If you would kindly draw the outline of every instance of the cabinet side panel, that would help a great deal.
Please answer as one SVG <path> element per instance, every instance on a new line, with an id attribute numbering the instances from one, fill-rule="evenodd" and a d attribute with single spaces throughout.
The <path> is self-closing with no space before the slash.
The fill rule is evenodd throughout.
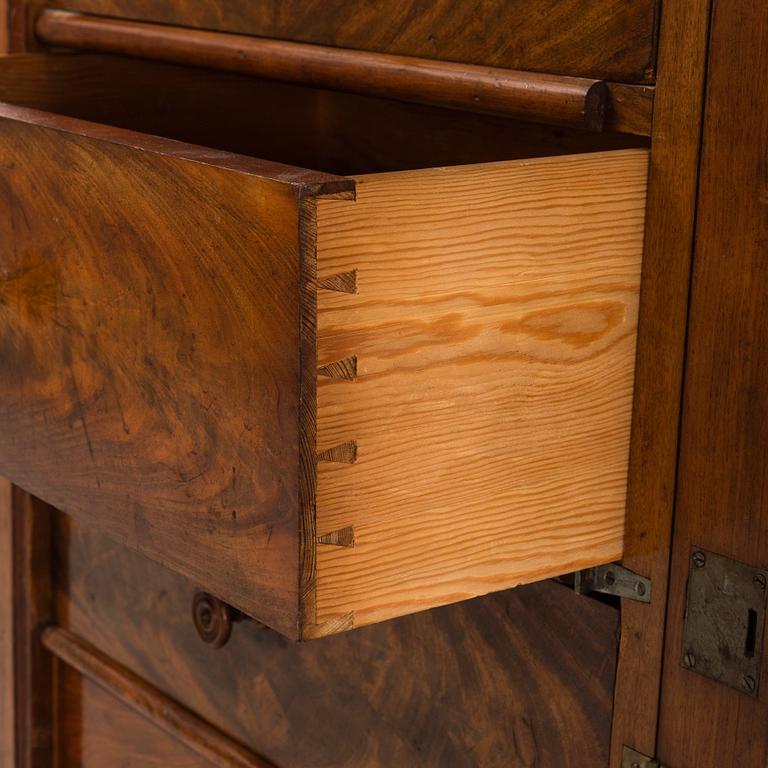
<path id="1" fill-rule="evenodd" d="M 692 670 L 682 665 L 686 627 L 686 606 L 692 551 L 703 548 L 759 570 L 768 567 L 768 191 L 768 83 L 764 77 L 743 77 L 744 72 L 765 72 L 768 68 L 768 5 L 737 0 L 713 3 L 708 61 L 685 374 L 662 683 L 657 756 L 666 765 L 684 768 L 709 765 L 768 766 L 768 644 L 759 619 L 755 646 L 750 650 L 748 633 L 729 642 L 737 658 L 743 654 L 762 659 L 757 679 L 742 678 L 740 690 L 719 683 L 698 672 L 708 659 L 695 660 Z M 747 621 L 745 608 L 733 607 L 733 627 Z M 763 590 L 758 578 L 753 584 L 758 596 Z M 722 657 L 727 659 L 728 641 L 723 640 Z"/>
<path id="2" fill-rule="evenodd" d="M 318 365 L 317 622 L 339 621 L 357 626 L 616 559 L 621 557 L 647 168 L 644 149 L 359 177 L 357 202 L 318 201 Z"/>

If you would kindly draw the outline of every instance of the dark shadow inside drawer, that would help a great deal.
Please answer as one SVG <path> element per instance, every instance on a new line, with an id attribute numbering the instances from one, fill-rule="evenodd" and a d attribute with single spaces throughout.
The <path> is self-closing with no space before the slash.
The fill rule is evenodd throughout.
<path id="1" fill-rule="evenodd" d="M 641 137 L 540 125 L 506 118 L 318 89 L 206 70 L 114 56 L 82 54 L 43 55 L 33 54 L 7 57 L 0 62 L 0 100 L 11 103 L 219 149 L 343 175 L 472 163 L 645 146 L 649 141 Z"/>

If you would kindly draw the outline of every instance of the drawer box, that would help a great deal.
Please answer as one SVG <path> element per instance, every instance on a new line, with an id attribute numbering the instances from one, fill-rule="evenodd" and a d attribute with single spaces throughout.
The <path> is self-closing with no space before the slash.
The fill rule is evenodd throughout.
<path id="1" fill-rule="evenodd" d="M 636 149 L 341 177 L 4 103 L 0 117 L 0 473 L 59 508 L 197 581 L 204 588 L 290 637 L 315 637 L 617 559 L 621 556 L 648 151 Z M 11 92 L 25 91 L 16 72 Z"/>

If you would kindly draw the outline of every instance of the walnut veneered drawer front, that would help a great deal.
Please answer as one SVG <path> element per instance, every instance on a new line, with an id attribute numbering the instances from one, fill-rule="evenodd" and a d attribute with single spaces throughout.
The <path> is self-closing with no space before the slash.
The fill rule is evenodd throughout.
<path id="1" fill-rule="evenodd" d="M 3 103 L 0 119 L 0 472 L 47 501 L 188 576 L 213 593 L 291 637 L 314 637 L 616 559 L 621 556 L 648 152 L 637 149 L 341 178 Z"/>
<path id="2" fill-rule="evenodd" d="M 484 0 L 480 2 L 449 0 L 380 0 L 374 3 L 357 0 L 240 0 L 154 0 L 148 3 L 131 0 L 51 0 L 46 6 L 108 17 L 136 20 L 371 51 L 490 66 L 591 77 L 626 82 L 646 82 L 654 79 L 657 0 Z"/>

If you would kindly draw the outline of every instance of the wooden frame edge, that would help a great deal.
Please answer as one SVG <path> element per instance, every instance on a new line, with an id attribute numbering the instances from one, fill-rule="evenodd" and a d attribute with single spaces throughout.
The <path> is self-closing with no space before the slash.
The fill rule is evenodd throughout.
<path id="1" fill-rule="evenodd" d="M 223 768 L 276 768 L 272 763 L 256 755 L 157 689 L 80 638 L 60 627 L 50 626 L 42 634 L 42 645 L 59 660 L 74 669 L 131 709 L 208 761 Z"/>
<path id="2" fill-rule="evenodd" d="M 660 24 L 658 82 L 654 108 L 645 247 L 641 295 L 625 538 L 624 566 L 652 580 L 654 598 L 650 604 L 622 600 L 621 635 L 615 692 L 610 766 L 619 768 L 624 745 L 651 756 L 655 755 L 669 569 L 687 321 L 703 111 L 710 0 L 671 0 L 663 7 Z"/>
<path id="3" fill-rule="evenodd" d="M 299 272 L 300 380 L 298 488 L 299 492 L 299 553 L 298 616 L 297 637 L 302 640 L 316 623 L 316 494 L 317 472 L 316 443 L 317 313 L 317 205 L 315 196 L 300 195 L 298 201 L 300 274 Z"/>
<path id="4" fill-rule="evenodd" d="M 13 547 L 12 486 L 6 478 L 0 478 L 0 768 L 12 768 L 16 765 L 15 732 L 15 683 L 14 656 L 15 652 L 14 633 Z"/>
<path id="5" fill-rule="evenodd" d="M 256 36 L 201 30 L 44 8 L 33 23 L 39 41 L 53 46 L 160 59 L 189 65 L 200 66 L 353 92 L 510 116 L 535 121 L 602 131 L 609 94 L 604 81 L 598 79 L 474 65 Z"/>
<path id="6" fill-rule="evenodd" d="M 41 635 L 44 629 L 53 619 L 52 579 L 51 575 L 52 541 L 51 537 L 52 507 L 13 485 L 11 507 L 12 514 L 14 643 L 16 762 L 17 768 L 37 768 L 53 764 L 54 715 L 53 702 L 53 676 L 52 659 L 42 646 Z"/>

